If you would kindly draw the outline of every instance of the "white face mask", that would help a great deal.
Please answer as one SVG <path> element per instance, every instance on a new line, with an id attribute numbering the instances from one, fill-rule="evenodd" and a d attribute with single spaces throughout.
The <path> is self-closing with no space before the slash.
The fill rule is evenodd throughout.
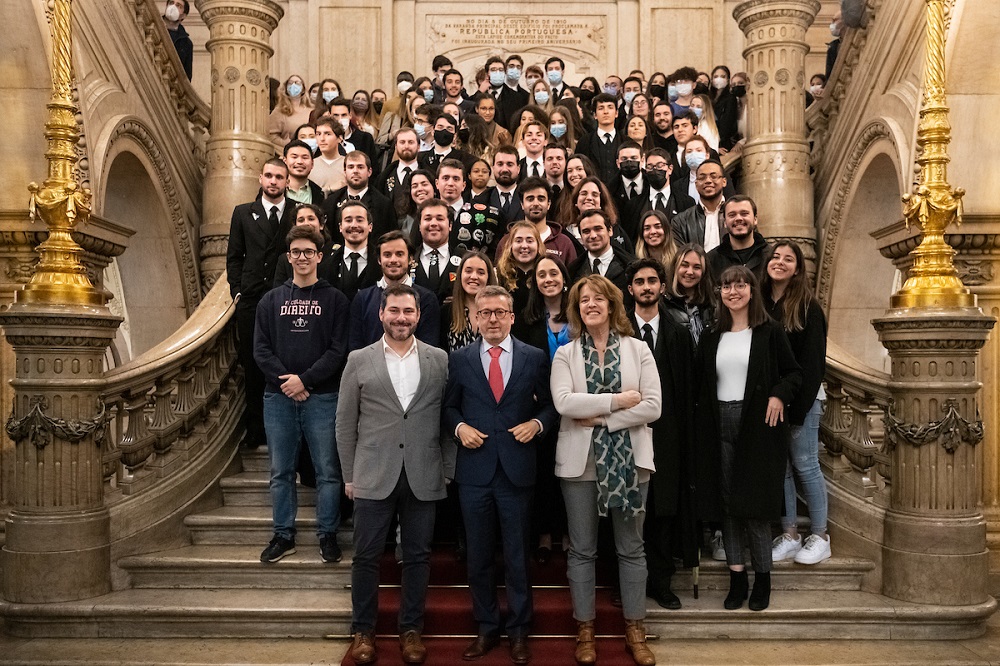
<path id="1" fill-rule="evenodd" d="M 345 132 L 350 132 L 350 122 L 349 118 L 340 118 L 339 121 L 343 128 L 344 128 Z"/>
<path id="2" fill-rule="evenodd" d="M 815 97 L 820 96 L 823 91 L 823 85 L 819 84 L 815 84 L 810 87 L 810 93 Z"/>
<path id="3" fill-rule="evenodd" d="M 725 77 L 715 77 L 713 80 L 713 84 L 716 89 L 723 89 L 728 86 L 728 82 Z"/>
<path id="4" fill-rule="evenodd" d="M 397 88 L 400 94 L 404 94 L 412 87 L 412 83 L 408 81 L 404 80 L 397 83 Z"/>
<path id="5" fill-rule="evenodd" d="M 164 16 L 169 22 L 177 22 L 180 18 L 180 11 L 177 6 L 172 4 L 167 6 L 165 11 Z"/>
<path id="6" fill-rule="evenodd" d="M 830 25 L 830 32 L 833 37 L 840 37 L 840 29 L 836 22 L 832 22 Z"/>

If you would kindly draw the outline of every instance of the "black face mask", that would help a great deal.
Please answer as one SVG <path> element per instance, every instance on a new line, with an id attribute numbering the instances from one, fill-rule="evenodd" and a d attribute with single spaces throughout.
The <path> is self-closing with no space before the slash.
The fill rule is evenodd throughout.
<path id="1" fill-rule="evenodd" d="M 597 92 L 586 89 L 581 88 L 579 93 L 579 97 L 581 101 L 587 102 L 594 98 Z"/>
<path id="2" fill-rule="evenodd" d="M 629 179 L 633 179 L 639 175 L 640 171 L 639 161 L 635 160 L 624 160 L 620 166 L 620 172 L 622 176 Z"/>
<path id="3" fill-rule="evenodd" d="M 379 100 L 373 102 L 373 107 L 376 113 L 379 114 L 382 112 L 383 106 L 383 101 Z"/>
<path id="4" fill-rule="evenodd" d="M 709 87 L 703 83 L 700 82 L 695 85 L 694 90 L 693 89 L 694 94 L 709 94 Z"/>
<path id="5" fill-rule="evenodd" d="M 651 169 L 645 172 L 645 176 L 651 188 L 655 190 L 662 190 L 667 182 L 667 170 Z"/>
<path id="6" fill-rule="evenodd" d="M 730 89 L 733 95 L 738 98 L 744 97 L 746 93 L 746 85 L 736 85 Z"/>
<path id="7" fill-rule="evenodd" d="M 439 129 L 434 131 L 434 139 L 435 143 L 442 147 L 447 147 L 451 145 L 455 137 L 455 133 L 447 129 Z"/>
<path id="8" fill-rule="evenodd" d="M 664 85 L 654 84 L 649 86 L 649 93 L 653 96 L 662 99 L 665 97 L 666 91 Z"/>
<path id="9" fill-rule="evenodd" d="M 457 133 L 459 139 L 463 144 L 468 142 L 470 134 L 469 128 L 460 128 Z"/>

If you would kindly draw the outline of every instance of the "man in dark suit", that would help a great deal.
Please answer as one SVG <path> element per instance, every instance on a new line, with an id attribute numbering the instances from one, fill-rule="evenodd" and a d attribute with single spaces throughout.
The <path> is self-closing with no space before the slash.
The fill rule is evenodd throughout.
<path id="1" fill-rule="evenodd" d="M 596 96 L 594 100 L 595 109 L 594 113 L 598 126 L 597 130 L 583 135 L 577 143 L 576 152 L 583 154 L 590 158 L 597 168 L 598 175 L 605 184 L 610 187 L 619 174 L 616 159 L 618 146 L 623 140 L 621 134 L 615 127 L 615 122 L 617 115 L 617 101 L 615 97 L 606 93 L 601 93 Z"/>
<path id="2" fill-rule="evenodd" d="M 618 145 L 616 163 L 620 174 L 613 182 L 608 185 L 612 200 L 615 205 L 620 219 L 625 212 L 630 202 L 638 200 L 645 186 L 642 171 L 642 149 L 638 143 L 630 139 L 625 139 Z M 630 237 L 635 240 L 635 236 Z"/>
<path id="3" fill-rule="evenodd" d="M 359 150 L 368 155 L 370 164 L 375 163 L 378 155 L 374 138 L 367 132 L 355 127 L 351 124 L 350 107 L 351 101 L 344 97 L 340 97 L 331 101 L 329 115 L 342 124 L 345 130 L 345 135 L 341 148 L 342 154 L 347 155 L 353 150 Z"/>
<path id="4" fill-rule="evenodd" d="M 645 185 L 640 195 L 631 200 L 619 217 L 619 223 L 631 239 L 638 241 L 641 235 L 640 221 L 649 210 L 660 210 L 671 220 L 680 213 L 694 206 L 694 200 L 685 193 L 682 187 L 673 187 L 669 181 L 671 169 L 668 152 L 659 148 L 652 148 L 645 158 Z"/>
<path id="5" fill-rule="evenodd" d="M 402 128 L 397 133 L 395 139 L 395 152 L 398 159 L 390 163 L 374 181 L 372 186 L 391 201 L 395 188 L 403 184 L 410 173 L 419 168 L 417 157 L 420 143 L 416 133 L 412 128 Z"/>
<path id="6" fill-rule="evenodd" d="M 520 180 L 530 177 L 544 177 L 544 152 L 548 130 L 546 126 L 538 121 L 531 121 L 524 126 L 523 135 L 523 143 L 526 156 L 519 161 L 520 174 Z"/>
<path id="7" fill-rule="evenodd" d="M 389 199 L 368 185 L 372 174 L 371 161 L 367 154 L 361 151 L 354 151 L 345 157 L 344 169 L 347 185 L 330 193 L 323 205 L 328 221 L 332 221 L 328 228 L 335 243 L 343 243 L 344 240 L 340 234 L 339 227 L 341 206 L 348 200 L 361 200 L 369 210 L 372 227 L 372 234 L 376 239 L 387 232 L 398 228 L 393 207 Z"/>
<path id="8" fill-rule="evenodd" d="M 565 70 L 565 63 L 561 58 L 554 56 L 548 59 L 545 63 L 546 76 L 551 92 L 551 98 L 554 103 L 561 99 L 567 87 L 563 79 Z"/>
<path id="9" fill-rule="evenodd" d="M 518 85 L 522 64 L 519 56 L 513 55 L 507 58 L 507 63 L 495 56 L 488 59 L 486 65 L 491 87 L 488 94 L 494 97 L 496 105 L 496 113 L 495 120 L 513 134 L 512 119 L 516 111 L 529 103 L 530 94 Z M 509 76 L 515 74 L 513 84 L 509 84 Z"/>
<path id="10" fill-rule="evenodd" d="M 449 379 L 444 402 L 444 425 L 460 441 L 455 474 L 468 541 L 468 577 L 479 634 L 462 655 L 467 661 L 481 658 L 497 645 L 503 627 L 509 638 L 513 663 L 524 664 L 531 659 L 526 639 L 534 609 L 528 575 L 528 546 L 530 534 L 530 512 L 536 469 L 536 450 L 532 444 L 540 434 L 556 426 L 556 416 L 549 389 L 549 360 L 547 354 L 509 336 L 514 317 L 512 296 L 500 286 L 484 286 L 475 298 L 481 339 L 453 353 L 449 361 Z M 501 621 L 495 584 L 495 538 L 498 521 L 504 550 L 506 595 L 509 614 L 503 626 Z"/>
<path id="11" fill-rule="evenodd" d="M 419 152 L 417 159 L 419 167 L 435 173 L 444 159 L 454 159 L 461 162 L 466 176 L 478 159 L 471 154 L 454 147 L 458 129 L 458 124 L 454 117 L 448 114 L 441 114 L 434 123 L 434 149 Z"/>
<path id="12" fill-rule="evenodd" d="M 654 355 L 661 384 L 662 407 L 660 417 L 651 424 L 657 473 L 651 478 L 646 507 L 647 515 L 644 526 L 648 572 L 647 594 L 661 606 L 670 609 L 679 609 L 682 603 L 671 590 L 671 577 L 675 572 L 674 547 L 682 554 L 685 566 L 697 566 L 697 534 L 691 498 L 687 491 L 693 478 L 692 437 L 691 368 L 694 352 L 691 338 L 686 329 L 671 318 L 661 299 L 667 279 L 663 264 L 648 257 L 634 262 L 627 269 L 628 290 L 636 306 L 629 316 L 636 337 L 647 343 Z"/>
<path id="13" fill-rule="evenodd" d="M 321 205 L 324 199 L 323 189 L 309 178 L 314 162 L 311 148 L 305 142 L 298 140 L 292 140 L 283 148 L 283 158 L 288 168 L 289 174 L 286 192 L 287 197 L 298 203 Z"/>
<path id="14" fill-rule="evenodd" d="M 653 118 L 654 132 L 652 138 L 655 147 L 665 150 L 668 154 L 673 173 L 677 171 L 680 166 L 678 158 L 678 143 L 673 133 L 673 112 L 669 100 L 665 98 L 657 102 L 653 108 Z"/>
<path id="15" fill-rule="evenodd" d="M 568 268 L 571 280 L 575 282 L 585 276 L 597 273 L 605 277 L 615 284 L 623 293 L 627 293 L 626 268 L 634 259 L 633 255 L 611 241 L 611 222 L 601 210 L 595 209 L 584 214 L 578 224 L 582 243 L 587 251 L 570 264 Z"/>
<path id="16" fill-rule="evenodd" d="M 493 161 L 493 174 L 496 184 L 489 196 L 488 205 L 500 211 L 499 224 L 501 234 L 505 233 L 510 224 L 523 218 L 523 213 L 517 188 L 520 180 L 520 169 L 517 150 L 511 145 L 505 145 L 497 148 Z"/>
<path id="17" fill-rule="evenodd" d="M 347 201 L 341 209 L 340 232 L 345 244 L 331 253 L 331 274 L 330 282 L 344 293 L 351 302 L 359 292 L 375 285 L 381 274 L 374 247 L 370 237 L 372 226 L 368 209 L 362 201 Z"/>
<path id="18" fill-rule="evenodd" d="M 397 230 L 385 234 L 376 241 L 378 262 L 383 276 L 373 286 L 359 291 L 351 303 L 351 323 L 349 335 L 349 349 L 353 351 L 371 344 L 379 339 L 384 332 L 379 317 L 382 293 L 387 287 L 397 284 L 405 284 L 414 288 L 420 299 L 421 318 L 415 334 L 422 341 L 433 346 L 440 346 L 440 307 L 436 294 L 422 287 L 414 286 L 408 271 L 414 249 L 401 231 Z"/>
<path id="19" fill-rule="evenodd" d="M 285 250 L 285 236 L 292 226 L 294 218 L 294 204 L 286 198 L 288 167 L 281 159 L 273 158 L 265 162 L 260 178 L 261 194 L 257 200 L 235 207 L 232 216 L 226 263 L 228 280 L 232 297 L 237 301 L 236 312 L 239 360 L 244 369 L 246 400 L 245 410 L 246 432 L 244 447 L 255 448 L 266 443 L 263 415 L 264 376 L 254 360 L 253 349 L 256 309 L 261 298 L 271 288 L 279 255 Z"/>
<path id="20" fill-rule="evenodd" d="M 452 295 L 458 267 L 461 259 L 454 248 L 449 246 L 449 241 L 452 222 L 453 211 L 443 200 L 432 198 L 420 202 L 416 214 L 417 218 L 414 230 L 413 243 L 416 248 L 416 263 L 413 275 L 414 284 L 434 292 L 442 304 L 446 298 Z"/>

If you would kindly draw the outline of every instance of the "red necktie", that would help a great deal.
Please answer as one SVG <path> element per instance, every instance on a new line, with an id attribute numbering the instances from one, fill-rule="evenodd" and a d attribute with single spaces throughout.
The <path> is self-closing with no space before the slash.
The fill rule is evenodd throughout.
<path id="1" fill-rule="evenodd" d="M 488 382 L 495 398 L 496 402 L 499 403 L 503 394 L 504 386 L 502 371 L 500 366 L 499 357 L 503 350 L 499 347 L 491 347 L 488 351 L 491 358 L 488 375 Z"/>

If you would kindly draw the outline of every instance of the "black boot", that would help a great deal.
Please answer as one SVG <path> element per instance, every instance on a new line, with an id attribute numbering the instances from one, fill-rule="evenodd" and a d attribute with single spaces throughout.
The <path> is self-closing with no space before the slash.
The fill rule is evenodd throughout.
<path id="1" fill-rule="evenodd" d="M 741 571 L 736 571 L 730 570 L 730 589 L 724 603 L 725 609 L 732 610 L 741 608 L 744 601 L 747 597 L 749 585 L 747 572 L 745 569 Z"/>
<path id="2" fill-rule="evenodd" d="M 768 608 L 771 588 L 771 576 L 770 572 L 755 572 L 754 585 L 749 601 L 749 608 L 753 611 L 760 611 Z"/>

